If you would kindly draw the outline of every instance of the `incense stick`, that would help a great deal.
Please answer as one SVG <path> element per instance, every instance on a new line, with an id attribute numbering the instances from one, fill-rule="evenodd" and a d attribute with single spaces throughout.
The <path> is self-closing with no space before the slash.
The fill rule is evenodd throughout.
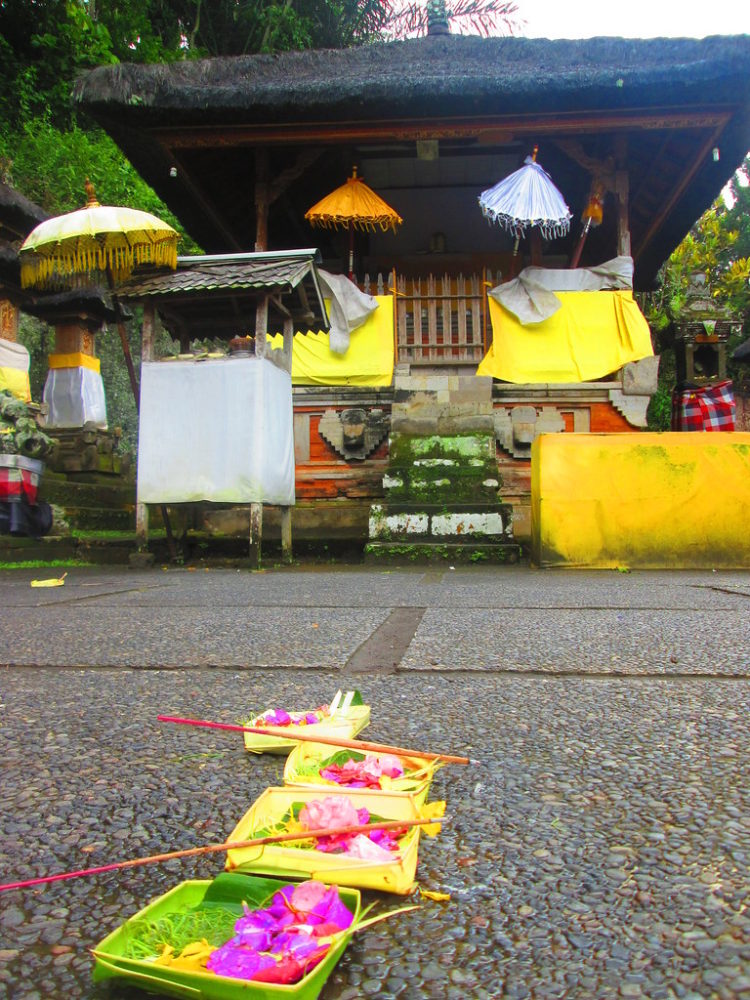
<path id="1" fill-rule="evenodd" d="M 254 727 L 220 723 L 211 721 L 158 715 L 158 721 L 163 722 L 249 733 L 266 736 L 278 737 L 292 741 L 311 742 L 366 751 L 427 759 L 445 763 L 466 764 L 472 763 L 469 758 L 453 755 L 421 751 L 365 741 L 319 735 L 309 735 L 299 731 L 299 727 L 295 727 L 292 733 L 287 727 Z"/>
<path id="2" fill-rule="evenodd" d="M 309 830 L 302 833 L 298 832 L 274 835 L 242 841 L 213 844 L 118 862 L 96 867 L 9 883 L 0 884 L 0 891 L 23 888 L 155 863 L 164 861 L 232 850 L 256 847 L 272 844 L 307 840 L 340 834 L 365 833 L 375 830 L 394 830 L 445 822 L 445 817 L 423 818 L 416 819 L 383 821 L 367 824 L 359 824 L 336 828 L 325 828 Z"/>

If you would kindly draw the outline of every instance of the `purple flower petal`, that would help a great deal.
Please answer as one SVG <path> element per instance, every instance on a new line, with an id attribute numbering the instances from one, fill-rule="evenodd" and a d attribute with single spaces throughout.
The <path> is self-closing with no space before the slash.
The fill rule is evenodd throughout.
<path id="1" fill-rule="evenodd" d="M 244 979 L 250 979 L 261 970 L 269 968 L 277 963 L 271 956 L 261 954 L 235 946 L 232 942 L 228 943 L 212 953 L 207 962 L 207 968 L 219 975 L 227 976 Z"/>

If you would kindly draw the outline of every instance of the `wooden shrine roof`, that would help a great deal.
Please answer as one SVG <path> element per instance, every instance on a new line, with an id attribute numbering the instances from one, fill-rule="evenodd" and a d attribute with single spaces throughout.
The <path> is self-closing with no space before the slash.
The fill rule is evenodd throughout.
<path id="1" fill-rule="evenodd" d="M 276 252 L 210 256 L 179 257 L 176 271 L 157 270 L 134 275 L 117 288 L 119 298 L 132 303 L 153 301 L 169 329 L 178 331 L 182 328 L 192 337 L 245 335 L 254 329 L 255 319 L 254 306 L 261 297 L 270 296 L 269 328 L 272 332 L 283 328 L 284 310 L 288 311 L 298 328 L 328 329 L 328 321 L 315 266 L 316 249 L 291 252 Z"/>
<path id="2" fill-rule="evenodd" d="M 103 125 L 200 244 L 212 251 L 246 248 L 254 233 L 254 149 L 264 146 L 272 151 L 271 176 L 273 181 L 304 154 L 322 157 L 311 171 L 307 162 L 271 211 L 271 245 L 294 246 L 304 241 L 303 209 L 340 182 L 341 163 L 386 143 L 402 143 L 398 156 L 420 139 L 439 139 L 466 155 L 528 152 L 536 141 L 544 146 L 543 164 L 567 196 L 575 216 L 583 209 L 590 179 L 587 163 L 616 156 L 629 175 L 632 235 L 637 287 L 646 287 L 665 258 L 721 190 L 750 147 L 750 37 L 554 40 L 446 35 L 362 46 L 358 48 L 221 58 L 159 65 L 130 64 L 95 68 L 78 83 L 75 99 Z"/>

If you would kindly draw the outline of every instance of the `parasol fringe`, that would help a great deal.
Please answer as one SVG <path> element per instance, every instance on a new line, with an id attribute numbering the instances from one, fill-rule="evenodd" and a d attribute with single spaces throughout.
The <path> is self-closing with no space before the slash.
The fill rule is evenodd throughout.
<path id="1" fill-rule="evenodd" d="M 317 227 L 336 230 L 340 227 L 344 229 L 353 228 L 365 232 L 374 232 L 379 228 L 382 232 L 386 232 L 391 228 L 395 234 L 398 224 L 396 220 L 386 216 L 376 219 L 361 220 L 334 216 L 321 216 L 311 220 L 311 224 Z"/>
<path id="2" fill-rule="evenodd" d="M 528 219 L 521 220 L 503 213 L 497 213 L 482 207 L 483 213 L 488 221 L 500 224 L 515 237 L 525 237 L 527 228 L 538 228 L 543 238 L 549 240 L 567 235 L 570 229 L 570 219 L 556 221 Z"/>
<path id="3" fill-rule="evenodd" d="M 135 266 L 150 265 L 175 269 L 177 262 L 177 240 L 167 233 L 164 237 L 148 233 L 149 243 L 140 243 L 135 246 L 123 245 L 94 247 L 77 245 L 66 251 L 54 250 L 47 255 L 35 250 L 33 255 L 21 256 L 21 288 L 49 285 L 62 278 L 71 278 L 86 273 L 111 271 L 116 280 L 122 280 L 131 274 Z"/>

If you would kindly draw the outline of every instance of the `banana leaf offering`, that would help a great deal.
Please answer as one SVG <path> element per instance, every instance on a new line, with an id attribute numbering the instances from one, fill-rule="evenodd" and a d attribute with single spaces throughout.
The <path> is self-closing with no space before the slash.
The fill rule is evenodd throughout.
<path id="1" fill-rule="evenodd" d="M 282 997 L 315 1000 L 360 920 L 360 894 L 355 889 L 326 886 L 318 881 L 290 884 L 275 879 L 225 873 L 212 881 L 186 881 L 154 901 L 102 941 L 94 951 L 95 960 L 94 979 L 123 978 L 151 992 L 174 996 L 194 996 L 214 1000 L 269 1000 Z"/>
<path id="2" fill-rule="evenodd" d="M 366 788 L 372 790 L 412 795 L 419 807 L 425 802 L 434 773 L 442 765 L 437 761 L 390 754 L 360 751 L 352 748 L 344 748 L 337 750 L 329 745 L 304 742 L 297 744 L 288 757 L 284 771 L 284 785 L 290 787 Z"/>
<path id="3" fill-rule="evenodd" d="M 405 895 L 412 890 L 417 865 L 420 829 L 432 836 L 439 831 L 439 825 L 355 834 L 336 834 L 336 828 L 381 821 L 411 821 L 443 814 L 445 803 L 441 802 L 420 806 L 410 794 L 364 789 L 324 790 L 310 786 L 305 788 L 269 788 L 257 799 L 227 839 L 230 843 L 280 833 L 299 832 L 299 841 L 255 847 L 232 849 L 227 852 L 226 870 L 249 871 L 286 877 L 307 877 L 329 884 L 374 889 Z M 319 838 L 305 838 L 306 831 L 331 829 L 331 835 Z"/>
<path id="4" fill-rule="evenodd" d="M 302 733 L 307 737 L 315 736 L 353 738 L 370 723 L 370 706 L 365 704 L 359 691 L 349 691 L 344 696 L 340 690 L 330 704 L 315 708 L 291 711 L 280 708 L 269 708 L 242 724 L 257 728 L 273 727 L 288 730 L 290 736 L 264 735 L 252 733 L 244 733 L 245 748 L 252 753 L 266 753 L 287 754 L 298 744 L 294 738 L 295 731 Z"/>

